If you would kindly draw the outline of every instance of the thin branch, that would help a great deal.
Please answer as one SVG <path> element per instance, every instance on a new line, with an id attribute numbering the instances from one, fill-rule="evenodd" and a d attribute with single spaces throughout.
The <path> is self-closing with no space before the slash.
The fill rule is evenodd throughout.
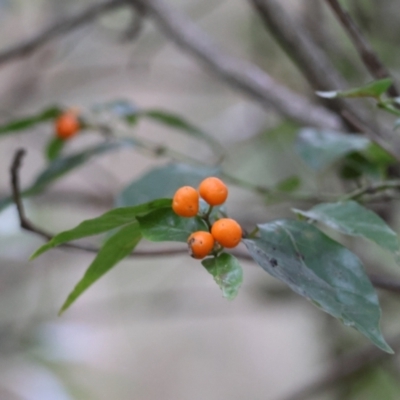
<path id="1" fill-rule="evenodd" d="M 308 32 L 287 13 L 282 3 L 274 0 L 249 0 L 253 7 L 261 18 L 265 26 L 272 34 L 283 49 L 294 61 L 299 67 L 313 88 L 317 90 L 329 90 L 342 89 L 346 87 L 347 83 L 337 71 L 325 54 L 312 40 Z"/>
<path id="2" fill-rule="evenodd" d="M 389 189 L 396 190 L 400 190 L 400 180 L 392 180 L 388 181 L 384 181 L 370 184 L 363 187 L 359 188 L 348 194 L 343 197 L 343 200 L 355 200 L 361 197 L 366 194 L 370 195 L 371 194 L 375 194 Z"/>
<path id="3" fill-rule="evenodd" d="M 100 16 L 126 4 L 127 0 L 109 0 L 104 2 L 95 4 L 90 6 L 83 11 L 76 15 L 57 22 L 42 31 L 30 39 L 22 42 L 7 49 L 0 52 L 0 65 L 29 55 L 33 53 L 47 43 L 62 35 L 94 21 Z"/>
<path id="4" fill-rule="evenodd" d="M 343 9 L 338 0 L 326 0 L 327 3 L 333 11 L 352 41 L 358 53 L 364 64 L 373 77 L 377 79 L 392 77 L 389 71 L 380 59 L 366 39 L 362 34 L 360 30 L 348 12 Z M 389 89 L 389 94 L 393 97 L 398 97 L 400 94 L 393 84 Z"/>
<path id="5" fill-rule="evenodd" d="M 54 236 L 47 232 L 36 226 L 26 217 L 21 195 L 19 175 L 19 172 L 22 165 L 22 160 L 26 153 L 25 149 L 18 149 L 15 154 L 10 169 L 12 194 L 13 200 L 16 206 L 21 228 L 36 234 L 47 240 L 51 240 Z M 170 256 L 188 253 L 186 250 L 178 249 L 165 249 L 167 250 L 143 251 L 136 251 L 129 256 L 136 257 L 147 257 Z M 60 246 L 88 252 L 98 253 L 100 249 L 94 246 L 77 244 L 78 243 L 65 243 Z"/>
<path id="6" fill-rule="evenodd" d="M 291 395 L 284 398 L 284 400 L 304 400 L 312 398 L 318 394 L 332 388 L 344 379 L 348 378 L 365 368 L 383 361 L 392 356 L 375 347 L 369 346 L 363 349 L 341 357 L 329 368 L 328 372 L 323 375 L 315 381 L 304 387 L 303 389 L 297 390 Z M 400 336 L 396 336 L 387 341 L 394 351 L 400 348 Z"/>
<path id="7" fill-rule="evenodd" d="M 239 89 L 244 93 L 256 100 L 266 109 L 273 109 L 285 116 L 302 124 L 333 129 L 343 129 L 343 124 L 340 117 L 324 108 L 313 104 L 306 98 L 294 92 L 273 80 L 268 74 L 253 64 L 235 58 L 225 53 L 215 46 L 208 36 L 203 32 L 190 20 L 179 11 L 161 0 L 129 0 L 134 4 L 140 4 L 146 9 L 148 16 L 152 18 L 165 35 L 183 50 L 190 54 L 226 83 L 235 88 Z"/>
<path id="8" fill-rule="evenodd" d="M 270 76 L 254 65 L 222 53 L 198 27 L 178 11 L 162 1 L 156 0 L 109 0 L 109 1 L 89 7 L 82 13 L 58 22 L 41 32 L 31 39 L 16 45 L 0 53 L 0 64 L 7 62 L 29 55 L 48 42 L 87 23 L 94 21 L 99 16 L 120 6 L 129 4 L 152 17 L 162 31 L 184 50 L 191 54 L 205 65 L 220 78 L 231 86 L 240 90 L 258 102 L 267 109 L 273 108 L 278 112 L 287 117 L 302 124 L 333 129 L 340 129 L 344 127 L 340 117 L 320 106 L 314 104 L 304 97 L 275 82 Z"/>

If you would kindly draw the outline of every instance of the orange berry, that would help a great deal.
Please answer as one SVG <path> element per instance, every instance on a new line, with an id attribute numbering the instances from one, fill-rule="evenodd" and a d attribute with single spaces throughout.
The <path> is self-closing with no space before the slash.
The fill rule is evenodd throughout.
<path id="1" fill-rule="evenodd" d="M 222 246 L 228 248 L 232 248 L 237 246 L 241 240 L 242 236 L 242 230 L 239 224 L 235 220 L 228 218 L 222 218 L 217 221 L 213 224 L 211 229 L 211 233 L 215 240 Z"/>
<path id="2" fill-rule="evenodd" d="M 191 217 L 196 216 L 199 210 L 199 195 L 196 189 L 192 187 L 188 186 L 184 186 L 177 190 L 173 198 L 172 207 L 176 214 L 182 217 Z"/>
<path id="3" fill-rule="evenodd" d="M 76 110 L 69 110 L 60 115 L 56 120 L 55 123 L 56 136 L 62 140 L 66 140 L 71 138 L 77 134 L 81 127 Z"/>
<path id="4" fill-rule="evenodd" d="M 211 233 L 203 231 L 198 231 L 191 234 L 188 239 L 187 243 L 189 248 L 190 254 L 193 258 L 200 259 L 206 257 L 212 250 L 214 246 L 214 239 Z"/>
<path id="5" fill-rule="evenodd" d="M 220 205 L 224 203 L 227 198 L 228 194 L 228 189 L 226 185 L 219 178 L 213 177 L 208 177 L 201 182 L 199 186 L 199 191 L 200 195 L 209 205 L 214 206 Z"/>

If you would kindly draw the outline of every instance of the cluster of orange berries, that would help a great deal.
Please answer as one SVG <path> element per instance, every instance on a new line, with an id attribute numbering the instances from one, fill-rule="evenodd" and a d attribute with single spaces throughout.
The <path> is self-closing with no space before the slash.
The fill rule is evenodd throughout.
<path id="1" fill-rule="evenodd" d="M 172 207 L 175 213 L 182 217 L 193 217 L 199 214 L 199 196 L 211 207 L 222 205 L 226 200 L 228 196 L 228 188 L 219 178 L 213 177 L 208 177 L 200 183 L 198 190 L 190 186 L 184 186 L 177 190 L 173 198 Z M 214 222 L 210 227 L 210 232 L 198 231 L 191 234 L 188 239 L 188 244 L 192 258 L 201 259 L 207 256 L 217 247 L 221 247 L 232 248 L 238 245 L 242 237 L 242 230 L 240 226 L 234 219 L 228 218 L 221 218 Z"/>
<path id="2" fill-rule="evenodd" d="M 55 124 L 55 132 L 57 137 L 62 140 L 67 140 L 71 138 L 76 135 L 81 128 L 81 124 L 79 120 L 78 111 L 75 109 L 71 109 L 64 112 L 56 119 Z"/>

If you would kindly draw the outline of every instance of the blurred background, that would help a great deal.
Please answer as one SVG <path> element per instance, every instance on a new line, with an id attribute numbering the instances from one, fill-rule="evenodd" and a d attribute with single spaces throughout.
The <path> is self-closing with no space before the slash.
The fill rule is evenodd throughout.
<path id="1" fill-rule="evenodd" d="M 198 262 L 186 256 L 131 258 L 122 262 L 86 292 L 62 317 L 56 317 L 60 307 L 91 261 L 94 254 L 57 248 L 30 262 L 28 258 L 44 239 L 20 229 L 14 205 L 0 213 L 0 400 L 139 400 L 299 399 L 295 393 L 329 371 L 333 361 L 346 350 L 367 345 L 367 340 L 291 292 L 251 262 L 243 261 L 244 283 L 238 297 L 232 303 L 223 298 L 212 278 Z M 305 165 L 293 150 L 295 129 L 276 112 L 266 109 L 223 83 L 164 37 L 154 25 L 145 19 L 139 33 L 130 38 L 133 14 L 122 8 L 50 42 L 30 56 L 0 66 L 0 121 L 27 115 L 54 104 L 87 110 L 98 104 L 125 98 L 141 108 L 158 108 L 174 112 L 203 128 L 226 148 L 227 154 L 222 167 L 232 175 L 259 185 L 271 186 L 295 174 L 302 178 L 302 188 L 317 191 L 340 189 L 340 182 L 329 174 L 322 179 Z M 43 194 L 24 200 L 27 216 L 42 228 L 55 233 L 109 210 L 124 187 L 155 167 L 169 163 L 168 157 L 151 157 L 130 148 L 99 156 L 49 187 Z M 226 52 L 258 64 L 278 81 L 308 96 L 314 91 L 264 27 L 248 2 L 235 0 L 167 0 L 172 5 L 182 10 Z M 350 43 L 323 2 L 312 0 L 286 0 L 283 5 L 293 18 L 310 32 L 350 83 L 364 83 L 369 79 Z M 53 22 L 79 12 L 94 1 L 30 0 L 0 0 L 0 48 L 5 49 L 32 36 Z M 344 1 L 394 74 L 398 74 L 400 30 L 397 19 L 400 5 L 388 0 L 377 1 Z M 392 356 L 391 360 L 372 365 L 344 382 L 339 381 L 307 399 L 400 399 L 398 358 Z M 46 163 L 42 150 L 55 130 L 50 122 L 23 133 L 0 139 L 0 198 L 10 195 L 9 168 L 16 149 L 24 147 L 28 151 L 21 172 L 22 187 L 27 187 Z M 227 208 L 245 227 L 289 215 L 292 206 L 307 208 L 310 204 L 266 201 L 265 197 L 232 185 Z M 164 127 L 147 121 L 132 128 L 131 137 L 143 137 L 212 163 L 212 155 L 207 147 Z M 398 274 L 390 256 L 373 247 L 348 238 L 346 243 L 357 251 L 366 264 Z M 380 293 L 384 316 L 381 327 L 388 337 L 398 332 L 396 295 Z M 90 132 L 67 144 L 66 154 L 102 141 L 97 132 Z M 395 208 L 393 227 L 398 229 L 398 214 Z M 94 238 L 92 243 L 100 243 L 103 238 Z M 142 243 L 141 249 L 155 248 Z"/>

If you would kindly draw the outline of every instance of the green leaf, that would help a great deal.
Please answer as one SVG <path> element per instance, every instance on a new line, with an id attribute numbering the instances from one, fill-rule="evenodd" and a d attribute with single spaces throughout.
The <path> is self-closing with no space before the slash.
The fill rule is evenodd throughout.
<path id="1" fill-rule="evenodd" d="M 397 235 L 377 214 L 354 201 L 346 201 L 335 203 L 322 203 L 317 205 L 308 211 L 302 211 L 297 209 L 293 209 L 294 212 L 303 216 L 322 223 L 342 233 L 353 236 L 358 236 L 370 240 L 385 249 L 389 250 L 396 256 L 398 261 L 400 261 L 400 243 Z"/>
<path id="2" fill-rule="evenodd" d="M 32 260 L 48 250 L 61 244 L 86 237 L 95 235 L 106 232 L 119 227 L 133 222 L 138 215 L 142 215 L 154 210 L 161 208 L 170 207 L 172 202 L 170 199 L 159 199 L 154 201 L 133 207 L 128 207 L 113 209 L 98 217 L 84 221 L 74 228 L 60 233 L 53 237 L 50 241 L 39 248 L 30 258 Z"/>
<path id="3" fill-rule="evenodd" d="M 325 168 L 349 153 L 366 149 L 371 143 L 368 139 L 358 135 L 353 135 L 327 130 L 319 130 L 311 128 L 300 129 L 295 145 L 295 149 L 302 159 L 312 168 L 317 171 Z"/>
<path id="4" fill-rule="evenodd" d="M 275 185 L 275 189 L 278 191 L 283 192 L 293 192 L 299 188 L 301 184 L 301 179 L 297 176 L 291 176 L 279 182 Z"/>
<path id="5" fill-rule="evenodd" d="M 65 140 L 63 140 L 57 137 L 53 137 L 48 143 L 46 149 L 46 156 L 49 161 L 52 161 L 58 157 L 62 150 L 65 144 Z"/>
<path id="6" fill-rule="evenodd" d="M 140 241 L 141 237 L 139 225 L 136 221 L 124 227 L 106 241 L 85 273 L 83 277 L 74 288 L 61 308 L 59 314 L 63 313 L 80 295 L 96 281 L 113 267 L 120 261 L 129 255 Z"/>
<path id="7" fill-rule="evenodd" d="M 353 327 L 363 334 L 377 346 L 388 353 L 393 352 L 382 336 L 379 326 L 379 322 L 381 314 L 378 297 L 364 270 L 363 266 L 358 257 L 343 246 L 329 238 L 313 226 L 303 221 L 285 220 L 278 220 L 266 224 L 258 225 L 261 238 L 242 240 L 256 262 L 270 274 L 288 285 L 293 291 L 310 300 L 324 311 L 341 320 L 345 325 Z"/>
<path id="8" fill-rule="evenodd" d="M 62 109 L 58 107 L 52 107 L 42 111 L 42 112 L 36 115 L 30 116 L 28 117 L 15 119 L 5 124 L 0 126 L 0 135 L 13 133 L 22 131 L 30 128 L 39 123 L 42 123 L 56 118 L 62 113 Z"/>
<path id="9" fill-rule="evenodd" d="M 202 261 L 202 264 L 213 277 L 215 281 L 221 289 L 224 297 L 232 301 L 237 295 L 243 280 L 243 271 L 237 259 L 233 256 L 226 253 L 222 253 L 217 257 L 209 258 Z"/>
<path id="10" fill-rule="evenodd" d="M 371 82 L 363 86 L 344 91 L 317 91 L 316 94 L 321 97 L 330 99 L 333 98 L 344 97 L 348 98 L 371 97 L 377 99 L 389 89 L 392 84 L 392 79 L 388 78 L 384 78 L 376 81 Z"/>
<path id="11" fill-rule="evenodd" d="M 190 234 L 196 231 L 208 231 L 208 228 L 205 222 L 201 219 L 197 217 L 191 218 L 184 218 L 175 214 L 171 207 L 153 211 L 143 216 L 138 216 L 137 219 L 140 225 L 142 234 L 145 239 L 155 242 L 166 241 L 171 241 L 186 242 Z"/>
<path id="12" fill-rule="evenodd" d="M 172 197 L 177 189 L 183 186 L 190 186 L 197 187 L 202 180 L 209 176 L 219 176 L 220 170 L 217 168 L 194 166 L 183 164 L 175 164 L 175 163 L 153 169 L 137 180 L 134 181 L 123 190 L 117 197 L 116 202 L 116 206 L 128 206 L 135 205 L 150 201 L 159 198 Z"/>
<path id="13" fill-rule="evenodd" d="M 24 190 L 21 194 L 24 197 L 26 197 L 40 193 L 50 184 L 64 175 L 87 162 L 91 157 L 119 149 L 125 147 L 133 147 L 135 142 L 128 139 L 120 140 L 119 141 L 107 142 L 90 148 L 78 153 L 73 154 L 69 156 L 56 159 L 47 166 L 39 175 L 31 186 Z M 0 199 L 0 210 L 11 204 L 13 201 L 11 197 Z"/>

